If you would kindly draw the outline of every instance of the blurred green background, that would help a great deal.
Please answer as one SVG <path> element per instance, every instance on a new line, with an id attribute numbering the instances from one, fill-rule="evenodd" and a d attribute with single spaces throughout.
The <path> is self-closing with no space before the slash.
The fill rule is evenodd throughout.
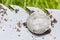
<path id="1" fill-rule="evenodd" d="M 56 9 L 60 9 L 60 0 L 0 0 L 0 4 L 1 3 L 7 6 L 8 8 L 10 3 L 11 4 L 18 5 L 25 9 L 26 6 L 31 6 L 41 8 L 43 11 L 45 7 L 46 8 L 51 8 Z"/>

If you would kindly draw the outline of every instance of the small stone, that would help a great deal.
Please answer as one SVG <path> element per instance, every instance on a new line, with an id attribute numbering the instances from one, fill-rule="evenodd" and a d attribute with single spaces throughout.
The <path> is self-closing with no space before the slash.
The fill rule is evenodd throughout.
<path id="1" fill-rule="evenodd" d="M 50 33 L 50 31 L 47 31 L 51 28 L 50 24 L 51 26 L 51 22 L 50 17 L 47 16 L 43 14 L 36 13 L 32 13 L 27 19 L 27 27 L 29 31 L 35 34 L 45 34 L 46 31 L 46 34 Z M 33 17 L 33 15 L 34 15 L 34 16 Z M 48 24 L 49 24 L 49 25 L 48 26 Z M 46 29 L 46 30 L 45 31 L 45 29 Z"/>

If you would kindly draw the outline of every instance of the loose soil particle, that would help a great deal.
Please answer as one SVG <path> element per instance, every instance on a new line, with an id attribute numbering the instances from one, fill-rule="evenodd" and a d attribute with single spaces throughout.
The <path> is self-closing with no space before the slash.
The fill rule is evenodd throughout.
<path id="1" fill-rule="evenodd" d="M 3 13 L 7 15 L 6 11 Z"/>
<path id="2" fill-rule="evenodd" d="M 56 39 L 56 37 L 53 38 Z"/>
<path id="3" fill-rule="evenodd" d="M 55 23 L 57 23 L 57 20 L 55 19 L 52 21 Z"/>
<path id="4" fill-rule="evenodd" d="M 17 36 L 20 37 L 20 35 Z"/>
<path id="5" fill-rule="evenodd" d="M 51 26 L 54 27 L 54 25 L 52 21 L 51 22 Z"/>
<path id="6" fill-rule="evenodd" d="M 15 9 L 16 14 L 19 10 L 17 9 Z"/>
<path id="7" fill-rule="evenodd" d="M 0 15 L 3 16 L 4 16 L 4 14 Z"/>
<path id="8" fill-rule="evenodd" d="M 19 22 L 18 21 L 17 25 L 20 29 L 21 27 L 21 23 Z"/>
<path id="9" fill-rule="evenodd" d="M 30 11 L 29 15 L 30 15 L 35 11 Z"/>
<path id="10" fill-rule="evenodd" d="M 54 27 L 54 24 L 58 22 L 57 21 L 55 18 L 52 22 L 51 20 L 51 26 Z"/>
<path id="11" fill-rule="evenodd" d="M 52 18 L 52 15 L 50 15 L 50 18 Z"/>
<path id="12" fill-rule="evenodd" d="M 27 26 L 27 23 L 25 22 L 22 24 L 25 26 Z"/>
<path id="13" fill-rule="evenodd" d="M 44 37 L 41 38 L 44 39 Z"/>
<path id="14" fill-rule="evenodd" d="M 32 37 L 33 39 L 33 36 Z"/>
<path id="15" fill-rule="evenodd" d="M 7 21 L 6 17 L 4 20 Z"/>
<path id="16" fill-rule="evenodd" d="M 50 15 L 50 14 L 46 9 L 45 12 L 48 14 L 46 15 Z"/>
<path id="17" fill-rule="evenodd" d="M 3 31 L 5 31 L 4 28 Z"/>
<path id="18" fill-rule="evenodd" d="M 20 32 L 20 30 L 21 29 L 17 28 L 17 32 Z"/>

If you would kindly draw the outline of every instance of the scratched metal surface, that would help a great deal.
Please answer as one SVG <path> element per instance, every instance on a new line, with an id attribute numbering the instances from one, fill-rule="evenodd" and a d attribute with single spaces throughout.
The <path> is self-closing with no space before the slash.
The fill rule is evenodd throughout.
<path id="1" fill-rule="evenodd" d="M 7 9 L 6 12 L 8 14 L 4 14 L 4 13 L 5 12 L 2 12 L 1 11 L 4 11 L 3 9 L 0 9 L 0 12 L 1 12 L 1 13 L 0 16 L 0 40 L 60 40 L 60 34 L 59 36 L 60 32 L 60 10 L 52 9 L 45 9 L 48 10 L 51 15 L 53 15 L 54 18 L 56 18 L 57 22 L 54 26 L 54 28 L 52 28 L 52 30 L 50 34 L 42 35 L 44 36 L 39 35 L 39 36 L 32 34 L 23 24 L 23 22 L 26 22 L 26 20 L 29 15 L 30 14 L 26 14 L 28 13 L 23 9 L 18 6 L 15 6 L 11 5 L 11 7 L 15 10 L 12 11 L 8 8 L 7 7 L 1 4 L 0 5 L 2 5 L 3 8 L 6 9 Z M 19 9 L 18 12 L 14 12 L 17 11 L 14 9 Z M 20 22 L 20 27 L 18 23 Z M 3 13 L 4 15 L 3 17 L 2 15 Z M 35 10 L 35 9 L 34 8 L 34 10 Z"/>

